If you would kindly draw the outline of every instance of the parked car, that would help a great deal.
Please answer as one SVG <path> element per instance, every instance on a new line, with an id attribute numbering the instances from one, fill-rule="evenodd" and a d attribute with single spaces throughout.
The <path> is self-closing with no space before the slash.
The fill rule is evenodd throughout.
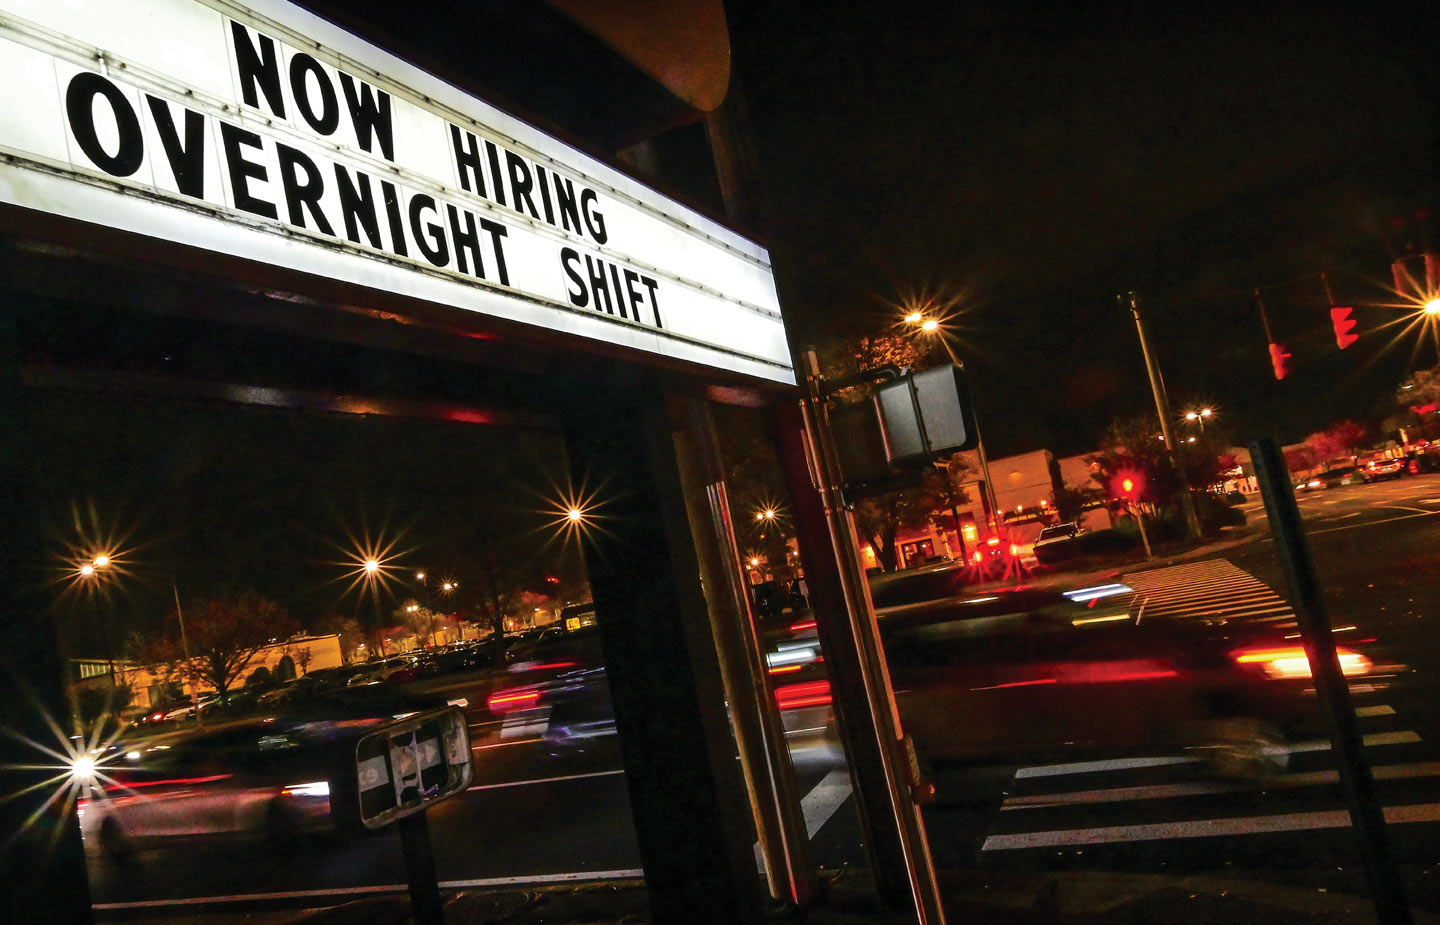
<path id="1" fill-rule="evenodd" d="M 1040 564 L 1051 564 L 1073 556 L 1078 552 L 1075 540 L 1086 532 L 1078 523 L 1068 522 L 1044 527 L 1033 545 L 1033 553 Z"/>

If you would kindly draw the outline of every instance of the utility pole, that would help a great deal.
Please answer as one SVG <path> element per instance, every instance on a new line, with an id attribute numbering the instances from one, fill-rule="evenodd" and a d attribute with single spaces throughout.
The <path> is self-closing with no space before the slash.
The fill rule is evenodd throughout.
<path id="1" fill-rule="evenodd" d="M 178 583 L 172 578 L 172 589 L 176 605 L 177 617 L 182 643 L 182 651 L 187 668 L 187 672 L 193 672 L 193 664 L 188 643 L 188 639 L 180 599 L 178 593 Z M 192 673 L 190 687 L 192 710 L 198 727 L 203 725 L 200 709 L 198 703 L 198 695 L 194 678 Z"/>
<path id="2" fill-rule="evenodd" d="M 1166 454 L 1181 483 L 1180 501 L 1187 534 L 1190 539 L 1198 539 L 1201 533 L 1187 477 L 1178 457 L 1171 427 L 1171 413 L 1161 374 L 1149 343 L 1147 331 L 1140 312 L 1140 299 L 1135 291 L 1128 293 L 1129 307 L 1135 322 L 1161 426 L 1162 437 L 1166 447 Z M 1117 296 L 1123 307 L 1124 297 Z"/>

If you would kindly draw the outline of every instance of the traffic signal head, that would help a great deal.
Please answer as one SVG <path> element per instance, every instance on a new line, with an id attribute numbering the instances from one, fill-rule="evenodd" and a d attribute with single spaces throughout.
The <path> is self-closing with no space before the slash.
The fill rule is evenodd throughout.
<path id="1" fill-rule="evenodd" d="M 1357 323 L 1351 316 L 1353 312 L 1353 307 L 1332 307 L 1330 311 L 1335 336 L 1338 347 L 1343 350 L 1358 340 L 1358 335 L 1352 333 Z"/>
<path id="2" fill-rule="evenodd" d="M 1273 342 L 1269 344 L 1269 349 L 1274 375 L 1277 380 L 1282 380 L 1290 373 L 1289 362 L 1291 354 L 1285 351 L 1282 345 Z"/>
<path id="3" fill-rule="evenodd" d="M 1142 472 L 1131 470 L 1122 470 L 1115 473 L 1111 480 L 1112 494 L 1116 497 L 1128 501 L 1138 500 L 1145 491 L 1145 479 Z"/>

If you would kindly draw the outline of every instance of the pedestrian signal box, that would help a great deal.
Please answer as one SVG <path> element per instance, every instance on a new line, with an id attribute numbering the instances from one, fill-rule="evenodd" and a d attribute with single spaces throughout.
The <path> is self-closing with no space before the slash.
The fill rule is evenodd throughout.
<path id="1" fill-rule="evenodd" d="M 961 368 L 952 364 L 903 375 L 898 381 L 882 385 L 874 398 L 880 415 L 887 462 L 898 467 L 929 466 L 937 457 L 974 448 L 979 442 L 967 386 Z"/>

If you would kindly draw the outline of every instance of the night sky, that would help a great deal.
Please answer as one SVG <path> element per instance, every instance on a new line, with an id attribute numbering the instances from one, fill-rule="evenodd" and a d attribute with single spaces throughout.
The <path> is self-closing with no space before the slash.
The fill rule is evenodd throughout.
<path id="1" fill-rule="evenodd" d="M 1144 300 L 1173 405 L 1215 405 L 1238 441 L 1272 433 L 1288 443 L 1343 417 L 1386 417 L 1386 399 L 1411 367 L 1435 363 L 1434 350 L 1413 361 L 1410 342 L 1384 349 L 1391 333 L 1372 330 L 1400 313 L 1380 307 L 1393 258 L 1428 242 L 1437 187 L 1437 23 L 1433 3 L 1350 4 L 1345 9 L 1259 4 L 1229 13 L 1197 5 L 990 4 L 811 7 L 746 0 L 728 5 L 736 66 L 775 210 L 769 233 L 795 334 L 808 339 L 887 329 L 907 296 L 955 301 L 954 344 L 967 363 L 983 426 L 998 455 L 1049 447 L 1059 455 L 1088 451 L 1111 418 L 1154 411 L 1134 327 L 1115 295 L 1134 288 Z M 1355 304 L 1363 338 L 1342 355 L 1334 345 L 1320 273 L 1327 273 L 1339 304 Z M 1260 286 L 1277 339 L 1291 349 L 1294 373 L 1275 382 L 1252 288 Z"/>

